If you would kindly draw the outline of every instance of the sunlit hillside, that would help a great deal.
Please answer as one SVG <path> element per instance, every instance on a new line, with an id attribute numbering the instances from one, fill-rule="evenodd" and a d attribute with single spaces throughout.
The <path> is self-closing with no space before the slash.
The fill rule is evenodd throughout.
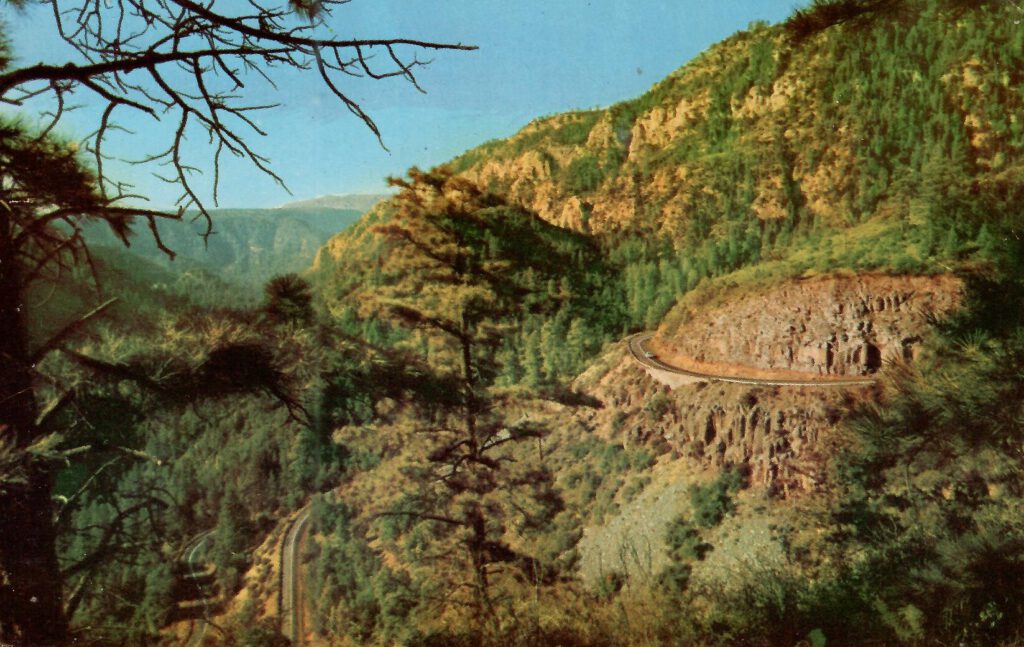
<path id="1" fill-rule="evenodd" d="M 1 257 L 0 276 L 26 280 L 6 323 L 21 353 L 0 356 L 9 400 L 0 419 L 0 494 L 39 491 L 10 514 L 57 550 L 51 574 L 68 645 L 212 645 L 647 646 L 1016 645 L 1024 641 L 1024 373 L 1024 27 L 1014 2 L 947 0 L 817 0 L 777 26 L 756 22 L 688 61 L 641 96 L 599 109 L 538 117 L 508 139 L 485 142 L 436 167 L 398 172 L 385 196 L 324 196 L 271 209 L 213 210 L 209 236 L 204 218 L 159 225 L 159 245 L 137 217 L 128 249 L 119 244 L 131 218 L 108 208 L 47 235 L 46 221 L 103 200 L 88 159 L 61 141 L 11 124 L 0 136 L 11 185 L 47 198 L 0 203 L 0 251 L 29 238 L 17 267 Z M 32 579 L 2 560 L 18 538 L 0 541 L 0 608 L 20 599 L 11 581 Z M 0 612 L 0 646 L 28 634 L 25 607 Z M 225 23 L 248 34 L 277 24 L 283 14 Z M 269 60 L 281 64 L 307 44 L 302 27 Z M 317 52 L 309 67 L 326 75 L 343 64 Z M 372 81 L 371 58 L 359 48 L 352 63 Z M 318 4 L 288 4 L 316 26 Z M 175 2 L 198 21 L 214 9 Z M 10 235 L 16 215 L 30 219 L 21 238 Z"/>

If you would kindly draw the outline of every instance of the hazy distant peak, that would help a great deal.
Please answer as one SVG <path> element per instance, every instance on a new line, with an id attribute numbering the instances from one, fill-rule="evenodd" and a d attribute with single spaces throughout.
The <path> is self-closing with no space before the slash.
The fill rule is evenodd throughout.
<path id="1" fill-rule="evenodd" d="M 378 202 L 389 197 L 389 194 L 342 194 L 340 195 L 325 195 L 310 199 L 292 202 L 282 205 L 278 208 L 324 208 L 357 210 L 361 212 L 367 211 Z"/>

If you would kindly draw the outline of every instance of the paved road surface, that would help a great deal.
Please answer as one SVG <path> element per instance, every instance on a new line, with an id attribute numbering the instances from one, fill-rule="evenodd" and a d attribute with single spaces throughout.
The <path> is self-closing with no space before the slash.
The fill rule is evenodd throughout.
<path id="1" fill-rule="evenodd" d="M 304 642 L 305 632 L 303 624 L 304 616 L 304 603 L 302 593 L 302 579 L 299 572 L 301 548 L 308 530 L 308 523 L 312 507 L 308 505 L 301 510 L 286 532 L 282 548 L 281 571 L 281 617 L 283 621 L 282 631 L 294 647 L 300 647 Z"/>
<path id="2" fill-rule="evenodd" d="M 646 367 L 701 380 L 753 385 L 778 386 L 847 387 L 873 385 L 877 380 L 872 377 L 858 377 L 846 379 L 825 378 L 789 379 L 765 379 L 752 377 L 730 376 L 693 371 L 672 366 L 653 356 L 649 356 L 645 344 L 653 335 L 653 333 L 640 333 L 627 338 L 628 349 L 635 360 Z"/>

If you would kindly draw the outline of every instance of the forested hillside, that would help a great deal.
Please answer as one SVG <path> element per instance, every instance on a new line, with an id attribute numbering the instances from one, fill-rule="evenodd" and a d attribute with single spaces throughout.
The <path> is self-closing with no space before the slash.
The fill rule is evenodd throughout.
<path id="1" fill-rule="evenodd" d="M 206 253 L 197 222 L 162 230 L 164 242 L 194 267 L 181 273 L 100 248 L 94 262 L 32 284 L 33 344 L 59 338 L 41 365 L 38 453 L 59 452 L 54 511 L 67 617 L 77 644 L 332 645 L 1012 645 L 1024 640 L 1024 483 L 1020 451 L 1024 414 L 1024 246 L 1017 235 L 1024 223 L 1024 15 L 1013 3 L 940 0 L 817 1 L 782 25 L 755 24 L 701 54 L 640 97 L 603 109 L 539 118 L 511 138 L 484 144 L 441 166 L 391 178 L 395 193 L 362 216 L 313 204 L 243 213 L 216 213 Z M 620 341 L 641 330 L 658 331 L 650 347 L 746 368 L 851 373 L 865 379 L 850 387 L 699 378 L 669 382 Z M 262 301 L 226 298 L 221 280 L 262 286 Z M 0 488 L 9 481 L 6 447 L 0 443 Z M 827 361 L 804 362 L 807 347 Z"/>
<path id="2" fill-rule="evenodd" d="M 959 281 L 966 281 L 966 305 L 953 322 L 919 336 L 895 337 L 914 366 L 888 366 L 880 387 L 843 395 L 750 388 L 667 388 L 633 377 L 637 370 L 612 349 L 577 382 L 575 402 L 521 404 L 515 409 L 546 425 L 542 463 L 561 498 L 540 537 L 504 530 L 554 574 L 580 573 L 589 593 L 572 603 L 573 586 L 534 579 L 533 604 L 506 603 L 490 626 L 456 615 L 439 621 L 429 600 L 438 582 L 420 563 L 433 545 L 418 523 L 380 526 L 376 503 L 409 459 L 398 453 L 343 486 L 344 507 L 317 511 L 324 538 L 310 580 L 320 593 L 315 629 L 323 635 L 416 642 L 425 630 L 442 643 L 556 642 L 574 644 L 850 644 L 1013 643 L 1020 635 L 1020 606 L 1005 589 L 1005 576 L 1021 556 L 1014 546 L 1015 459 L 1008 452 L 1017 423 L 966 437 L 943 426 L 994 415 L 987 408 L 1000 399 L 1017 412 L 1016 379 L 992 375 L 1015 346 L 1014 323 L 995 326 L 987 300 L 1000 293 L 1017 308 L 1021 182 L 1023 38 L 1015 7 L 1000 3 L 898 2 L 869 4 L 851 20 L 834 18 L 824 2 L 784 26 L 755 25 L 707 51 L 641 97 L 605 109 L 540 118 L 509 139 L 484 144 L 447 165 L 473 191 L 587 238 L 598 251 L 600 298 L 581 280 L 536 282 L 528 293 L 559 307 L 490 322 L 506 331 L 495 354 L 494 389 L 558 385 L 585 366 L 596 349 L 629 331 L 662 326 L 660 335 L 680 333 L 694 308 L 723 307 L 814 275 L 865 276 L 869 286 L 925 274 L 941 303 L 959 303 Z M 313 276 L 329 310 L 379 339 L 406 344 L 407 317 L 380 319 L 381 310 L 354 305 L 413 276 L 386 230 L 403 208 L 400 198 L 332 241 L 319 253 Z M 424 358 L 434 357 L 428 321 L 412 321 Z M 566 294 L 603 305 L 593 312 L 567 307 Z M 960 388 L 987 394 L 965 400 L 951 394 Z M 940 367 L 948 370 L 937 384 L 925 378 Z M 743 359 L 743 346 L 727 350 Z"/>
<path id="3" fill-rule="evenodd" d="M 1024 99 L 1020 93 L 1024 35 L 1013 23 L 1014 8 L 985 2 L 968 10 L 960 3 L 909 2 L 867 25 L 823 30 L 798 41 L 787 26 L 756 25 L 709 49 L 639 98 L 599 110 L 540 118 L 507 140 L 489 142 L 451 161 L 449 168 L 482 189 L 555 225 L 590 236 L 611 269 L 603 283 L 606 322 L 563 314 L 545 322 L 529 318 L 505 341 L 506 365 L 527 365 L 565 353 L 564 339 L 572 327 L 600 343 L 632 330 L 657 327 L 679 298 L 698 287 L 709 294 L 745 286 L 755 289 L 783 278 L 833 272 L 933 273 L 984 268 L 1017 223 L 1021 191 Z M 330 305 L 361 277 L 386 273 L 386 253 L 368 223 L 335 238 L 320 251 L 314 266 Z M 569 359 L 566 371 L 545 370 L 540 377 L 567 375 L 583 367 L 580 359 Z M 367 223 L 387 219 L 388 206 L 381 205 Z M 701 283 L 728 274 L 725 282 Z"/>
<path id="4" fill-rule="evenodd" d="M 654 306 L 647 325 L 655 323 L 681 292 L 691 289 L 702 279 L 758 262 L 781 261 L 778 271 L 790 274 L 841 268 L 931 272 L 942 266 L 968 263 L 972 252 L 994 245 L 1000 225 L 1019 202 L 1022 145 L 1020 74 L 1024 45 L 1015 7 L 983 2 L 967 11 L 963 3 L 910 3 L 866 26 L 825 30 L 794 45 L 785 28 L 757 25 L 713 47 L 638 98 L 605 109 L 539 119 L 508 140 L 488 143 L 452 161 L 452 168 L 558 225 L 598 234 L 615 231 L 608 244 L 618 246 L 631 236 L 644 236 L 645 258 L 634 263 L 633 291 Z"/>

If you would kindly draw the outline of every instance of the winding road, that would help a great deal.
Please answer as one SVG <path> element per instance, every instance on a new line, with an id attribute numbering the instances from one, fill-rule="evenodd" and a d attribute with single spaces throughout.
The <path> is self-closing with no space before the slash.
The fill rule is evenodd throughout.
<path id="1" fill-rule="evenodd" d="M 184 549 L 185 561 L 189 571 L 189 578 L 195 582 L 203 604 L 203 617 L 192 620 L 184 645 L 200 645 L 209 625 L 206 619 L 209 614 L 209 603 L 199 579 L 203 573 L 196 570 L 196 560 L 203 547 L 213 535 L 213 530 L 202 533 L 195 537 Z"/>
<path id="2" fill-rule="evenodd" d="M 299 573 L 301 548 L 308 532 L 308 523 L 312 509 L 312 505 L 306 505 L 299 512 L 286 531 L 281 550 L 280 616 L 282 620 L 282 633 L 289 638 L 293 647 L 299 647 L 305 643 L 304 610 L 301 573 Z"/>
<path id="3" fill-rule="evenodd" d="M 300 561 L 302 547 L 308 534 L 312 506 L 307 504 L 298 513 L 286 530 L 281 549 L 279 601 L 282 633 L 289 638 L 293 646 L 300 647 L 305 643 L 303 584 L 300 572 Z M 712 381 L 765 386 L 812 387 L 843 387 L 872 385 L 877 381 L 872 377 L 858 377 L 846 379 L 826 379 L 810 377 L 805 379 L 770 379 L 719 374 L 689 370 L 670 365 L 658 358 L 644 346 L 653 337 L 653 333 L 640 333 L 626 338 L 628 349 L 634 360 L 648 369 L 665 372 L 701 381 Z M 196 537 L 185 549 L 186 559 L 192 578 L 196 577 L 196 560 L 204 545 L 212 535 L 211 531 Z M 196 619 L 193 623 L 186 644 L 199 644 L 206 632 L 208 623 L 203 619 Z"/>
<path id="4" fill-rule="evenodd" d="M 872 377 L 859 377 L 844 379 L 829 378 L 785 379 L 771 379 L 737 376 L 730 376 L 693 371 L 666 364 L 645 348 L 644 344 L 653 337 L 653 333 L 639 333 L 626 339 L 629 350 L 633 358 L 644 367 L 687 377 L 702 381 L 714 381 L 741 384 L 769 386 L 806 387 L 836 387 L 867 386 L 875 383 L 876 379 Z"/>
<path id="5" fill-rule="evenodd" d="M 282 622 L 282 632 L 295 647 L 305 644 L 303 585 L 300 569 L 300 557 L 303 544 L 308 534 L 309 522 L 312 506 L 307 503 L 298 513 L 288 526 L 282 543 L 279 591 L 279 605 Z M 201 617 L 193 619 L 182 644 L 189 646 L 201 644 L 209 627 L 208 617 L 210 612 L 210 605 L 199 579 L 204 575 L 204 569 L 198 568 L 204 547 L 213 536 L 213 531 L 207 531 L 194 537 L 182 551 L 182 557 L 188 569 L 188 577 L 194 581 L 202 600 L 203 612 Z"/>

